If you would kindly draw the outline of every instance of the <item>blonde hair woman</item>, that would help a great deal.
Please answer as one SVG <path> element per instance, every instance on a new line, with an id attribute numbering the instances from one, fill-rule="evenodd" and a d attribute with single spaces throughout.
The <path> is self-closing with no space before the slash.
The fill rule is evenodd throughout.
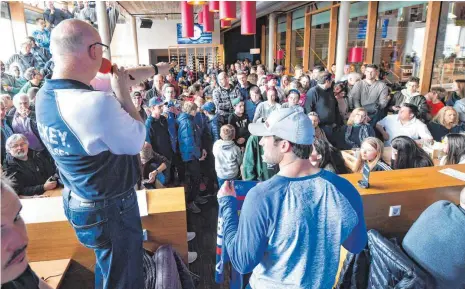
<path id="1" fill-rule="evenodd" d="M 465 131 L 464 125 L 459 125 L 459 119 L 457 111 L 453 107 L 449 106 L 445 106 L 440 110 L 430 123 L 427 124 L 428 129 L 431 133 L 434 140 L 440 142 L 447 134 L 452 133 L 459 133 Z"/>
<path id="2" fill-rule="evenodd" d="M 362 172 L 365 163 L 367 164 L 371 171 L 387 171 L 392 170 L 390 166 L 383 161 L 382 156 L 383 158 L 384 145 L 382 141 L 377 138 L 373 137 L 368 137 L 362 142 L 359 153 L 355 160 L 353 167 L 353 172 Z"/>
<path id="3" fill-rule="evenodd" d="M 346 125 L 342 129 L 344 137 L 344 143 L 341 148 L 347 149 L 360 148 L 362 143 L 366 138 L 375 136 L 375 132 L 372 126 L 368 125 L 368 115 L 366 109 L 362 108 L 355 108 L 350 115 Z"/>

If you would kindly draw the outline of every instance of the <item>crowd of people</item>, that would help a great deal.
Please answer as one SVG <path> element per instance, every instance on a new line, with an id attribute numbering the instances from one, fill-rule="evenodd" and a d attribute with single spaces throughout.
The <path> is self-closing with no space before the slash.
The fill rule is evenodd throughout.
<path id="1" fill-rule="evenodd" d="M 342 81 L 334 81 L 333 67 L 317 66 L 306 72 L 297 64 L 293 76 L 285 74 L 286 68 L 279 65 L 271 72 L 260 61 L 238 60 L 227 69 L 220 63 L 193 73 L 189 67 L 179 67 L 177 63 L 131 68 L 140 72 L 134 81 L 127 80 L 128 70 L 114 66 L 113 76 L 107 78 L 110 89 L 101 93 L 92 85 L 101 63 L 103 47 L 97 31 L 83 21 L 75 20 L 60 21 L 73 17 L 60 10 L 54 10 L 51 5 L 42 19 L 37 19 L 38 31 L 24 41 L 20 52 L 1 65 L 2 88 L 0 104 L 2 169 L 13 182 L 12 188 L 19 196 L 37 196 L 64 184 L 65 213 L 78 226 L 86 226 L 78 208 L 82 202 L 95 202 L 95 215 L 104 200 L 111 200 L 112 211 L 129 207 L 135 199 L 134 189 L 186 186 L 186 209 L 196 215 L 217 191 L 235 180 L 270 181 L 258 186 L 243 209 L 241 218 L 257 218 L 252 222 L 237 222 L 237 213 L 229 216 L 225 226 L 232 228 L 225 238 L 226 245 L 238 250 L 231 255 L 233 265 L 247 273 L 261 262 L 286 262 L 296 248 L 296 242 L 312 242 L 309 238 L 282 227 L 272 242 L 290 242 L 284 250 L 273 251 L 268 260 L 261 259 L 266 247 L 268 223 L 292 217 L 296 220 L 307 213 L 308 208 L 298 206 L 299 200 L 287 200 L 289 211 L 278 211 L 280 194 L 268 194 L 266 206 L 256 206 L 268 191 L 279 192 L 279 187 L 295 194 L 300 188 L 289 180 L 323 172 L 320 178 L 331 184 L 330 191 L 336 196 L 341 191 L 349 200 L 339 221 L 347 227 L 332 235 L 335 241 L 356 253 L 363 249 L 366 240 L 360 196 L 354 188 L 335 175 L 362 171 L 365 163 L 373 171 L 433 166 L 433 159 L 422 149 L 442 141 L 444 154 L 440 165 L 465 164 L 465 80 L 455 79 L 453 92 L 447 94 L 443 88 L 433 88 L 424 96 L 418 91 L 420 79 L 410 77 L 403 90 L 395 91 L 381 78 L 378 66 L 374 64 L 363 64 L 361 73 L 347 69 Z M 115 270 L 111 264 L 129 262 L 125 268 L 112 274 L 139 276 L 122 281 L 114 276 L 104 288 L 141 288 L 141 274 L 133 271 L 142 261 L 128 256 L 143 249 L 138 244 L 141 240 L 138 210 L 130 209 L 123 212 L 108 225 L 108 231 L 124 231 L 124 238 L 115 240 L 110 234 L 88 238 L 76 229 L 77 236 L 84 245 L 95 248 L 100 269 L 96 271 L 96 285 L 100 288 L 111 270 Z M 302 286 L 312 281 L 300 272 L 284 272 L 280 266 L 275 273 L 269 273 L 262 263 L 253 271 L 256 275 L 251 284 L 268 284 L 259 277 L 270 280 L 300 280 Z M 312 265 L 314 259 L 325 258 L 317 248 L 312 247 L 298 254 L 314 257 L 302 261 Z M 221 211 L 231 209 L 235 205 L 224 192 L 219 195 Z M 388 146 L 392 148 L 392 158 L 390 164 L 383 159 L 383 149 Z M 137 244 L 116 257 L 112 252 L 133 242 Z M 312 178 L 300 180 L 305 188 L 315 187 Z M 333 285 L 329 274 L 318 279 L 321 284 Z M 78 13 L 92 19 L 90 8 L 86 6 Z M 251 232 L 252 236 L 237 238 L 235 233 Z M 59 31 L 47 32 L 46 22 Z M 123 217 L 127 218 L 124 226 L 118 227 Z M 114 244 L 110 249 L 98 242 Z M 331 270 L 338 267 L 332 259 Z M 190 261 L 195 260 L 195 254 L 190 254 Z M 306 266 L 296 262 L 295 267 Z M 195 236 L 191 231 L 188 240 Z"/>

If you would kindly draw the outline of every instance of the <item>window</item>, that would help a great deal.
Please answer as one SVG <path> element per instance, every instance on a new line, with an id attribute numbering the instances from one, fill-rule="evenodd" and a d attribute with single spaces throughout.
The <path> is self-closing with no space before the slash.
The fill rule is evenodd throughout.
<path id="1" fill-rule="evenodd" d="M 438 34 L 437 38 L 431 86 L 441 86 L 447 89 L 451 89 L 453 81 L 456 79 L 465 79 L 465 2 L 442 2 L 441 7 L 441 11 Z"/>
<path id="2" fill-rule="evenodd" d="M 0 32 L 0 35 L 2 35 L 2 39 L 3 41 L 1 46 L 0 44 L 0 60 L 6 62 L 9 58 L 9 57 L 15 53 L 15 45 L 12 28 L 10 12 L 9 8 L 9 4 L 3 1 L 1 3 Z"/>
<path id="3" fill-rule="evenodd" d="M 386 80 L 390 82 L 404 82 L 411 76 L 419 76 L 423 50 L 424 36 L 426 27 L 427 5 L 427 1 L 419 1 L 385 2 L 380 1 L 378 9 L 378 18 L 376 31 L 374 55 L 374 63 L 379 65 L 381 69 L 387 72 Z"/>
<path id="4" fill-rule="evenodd" d="M 366 38 L 367 24 L 368 6 L 368 2 L 357 2 L 350 5 L 349 23 L 349 27 L 347 47 L 347 54 L 348 56 L 355 51 L 353 48 L 362 48 L 359 50 L 364 51 L 365 44 Z M 360 72 L 360 67 L 365 57 L 363 54 L 359 61 L 351 62 L 348 61 L 347 63 L 353 65 L 356 71 Z M 354 60 L 349 58 L 348 60 Z"/>
<path id="5" fill-rule="evenodd" d="M 305 13 L 305 7 L 297 10 L 292 13 L 292 24 L 291 47 L 291 59 L 290 57 L 291 63 L 291 67 L 287 68 L 287 72 L 293 74 L 295 65 L 303 65 L 304 40 L 304 35 Z"/>
<path id="6" fill-rule="evenodd" d="M 24 9 L 26 26 L 27 35 L 32 36 L 32 34 L 36 29 L 37 31 L 36 23 L 36 19 L 39 18 L 43 18 L 43 16 L 42 14 L 32 10 L 26 9 Z"/>
<path id="7" fill-rule="evenodd" d="M 310 47 L 310 53 L 309 68 L 312 69 L 316 65 L 323 65 L 324 67 L 328 66 L 327 60 L 328 56 L 329 31 L 330 23 L 330 11 L 326 11 L 316 14 L 312 15 Z"/>
<path id="8" fill-rule="evenodd" d="M 286 26 L 287 18 L 285 14 L 282 14 L 284 15 L 278 17 L 277 22 L 278 20 L 277 33 L 277 42 L 276 40 L 277 46 L 276 51 L 281 50 L 285 51 L 286 45 Z M 276 59 L 276 63 L 279 65 L 284 65 L 285 60 L 285 56 L 281 59 Z"/>

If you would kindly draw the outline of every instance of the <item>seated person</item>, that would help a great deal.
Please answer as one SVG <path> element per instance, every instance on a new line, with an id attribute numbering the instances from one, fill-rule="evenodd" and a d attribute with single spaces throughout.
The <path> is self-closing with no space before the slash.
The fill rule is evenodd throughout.
<path id="1" fill-rule="evenodd" d="M 409 137 L 405 136 L 399 136 L 392 140 L 391 144 L 392 148 L 392 155 L 391 166 L 394 170 L 399 169 L 430 167 L 435 166 L 431 158 L 423 149 L 418 146 L 418 144 Z"/>
<path id="2" fill-rule="evenodd" d="M 29 88 L 34 87 L 40 88 L 43 84 L 43 76 L 39 71 L 39 70 L 33 67 L 29 67 L 24 74 L 24 76 L 28 81 L 22 87 L 19 91 L 18 94 L 27 94 Z"/>
<path id="3" fill-rule="evenodd" d="M 447 135 L 444 139 L 444 146 L 443 151 L 446 155 L 441 158 L 440 165 L 442 165 L 465 164 L 465 135 L 456 133 L 452 133 Z"/>
<path id="4" fill-rule="evenodd" d="M 429 108 L 427 104 L 426 100 L 418 91 L 420 79 L 412 76 L 408 80 L 406 84 L 406 88 L 394 94 L 388 105 L 388 110 L 395 113 L 398 113 L 402 104 L 406 103 L 410 103 L 418 108 L 418 112 L 417 117 L 421 119 L 425 119 L 429 111 Z"/>
<path id="5" fill-rule="evenodd" d="M 26 196 L 41 195 L 46 191 L 55 189 L 57 185 L 56 176 L 56 167 L 43 152 L 34 151 L 29 149 L 29 143 L 26 137 L 20 134 L 14 134 L 7 139 L 6 144 L 7 153 L 4 165 L 4 170 L 6 171 L 6 175 L 14 181 L 14 187 L 16 192 L 20 195 Z"/>
<path id="6" fill-rule="evenodd" d="M 28 141 L 29 145 L 32 150 L 39 151 L 45 151 L 45 147 L 40 138 L 35 117 L 35 113 L 31 110 L 30 106 L 29 97 L 25 94 L 19 94 L 14 97 L 13 101 L 16 111 L 11 122 L 11 126 L 14 132 L 15 133 L 25 135 Z"/>
<path id="7" fill-rule="evenodd" d="M 28 89 L 27 94 L 29 98 L 30 103 L 30 107 L 33 111 L 35 110 L 34 105 L 35 107 L 35 99 L 37 94 L 39 90 L 40 89 L 36 87 L 32 87 Z"/>
<path id="8" fill-rule="evenodd" d="M 24 289 L 28 288 L 51 289 L 51 287 L 47 284 L 34 273 L 29 265 L 26 250 L 28 243 L 27 233 L 25 224 L 20 215 L 22 207 L 21 203 L 17 195 L 11 185 L 11 181 L 2 175 L 1 182 L 1 226 L 2 230 L 1 243 L 1 289 Z"/>
<path id="9" fill-rule="evenodd" d="M 315 139 L 313 145 L 313 149 L 310 158 L 312 165 L 337 174 L 342 174 L 349 173 L 345 165 L 344 160 L 340 151 L 335 148 L 327 141 L 320 139 Z"/>
<path id="10" fill-rule="evenodd" d="M 409 256 L 424 269 L 432 275 L 436 282 L 436 288 L 465 288 L 465 197 L 465 189 L 462 189 L 460 196 L 460 204 L 457 205 L 449 201 L 442 200 L 436 202 L 430 206 L 423 212 L 410 229 L 403 240 L 402 247 Z"/>
<path id="11" fill-rule="evenodd" d="M 380 132 L 386 142 L 385 145 L 389 145 L 396 136 L 408 136 L 420 144 L 423 143 L 432 143 L 433 138 L 426 125 L 415 117 L 418 113 L 418 108 L 414 105 L 407 103 L 403 103 L 400 108 L 397 115 L 395 114 L 389 115 L 385 117 L 375 125 L 377 129 Z"/>
<path id="12" fill-rule="evenodd" d="M 372 126 L 368 122 L 368 115 L 366 110 L 362 107 L 358 108 L 355 108 L 350 115 L 346 125 L 343 126 L 340 133 L 341 137 L 337 139 L 343 138 L 344 142 L 337 146 L 347 150 L 355 148 L 360 148 L 363 141 L 368 137 L 375 137 L 375 132 Z"/>
<path id="13" fill-rule="evenodd" d="M 427 115 L 427 120 L 430 120 L 435 117 L 438 113 L 445 105 L 443 102 L 444 96 L 446 92 L 444 88 L 440 87 L 434 87 L 430 89 L 430 91 L 425 96 L 426 101 L 429 108 L 429 112 Z"/>
<path id="14" fill-rule="evenodd" d="M 166 178 L 163 172 L 167 169 L 168 159 L 160 154 L 154 152 L 150 146 L 144 146 L 140 154 L 142 166 L 142 172 L 143 184 L 145 188 L 150 189 L 156 189 L 163 188 L 166 183 Z"/>
<path id="15" fill-rule="evenodd" d="M 5 101 L 4 100 L 0 100 L 0 116 L 1 140 L 1 152 L 0 150 L 1 161 L 0 165 L 3 164 L 6 154 L 6 141 L 10 136 L 14 134 L 9 122 L 7 121 L 6 112 L 7 114 L 7 109 L 5 105 Z"/>
<path id="16" fill-rule="evenodd" d="M 235 180 L 239 178 L 240 174 L 240 167 L 242 163 L 242 154 L 240 148 L 236 145 L 234 141 L 235 135 L 235 129 L 232 125 L 228 124 L 222 126 L 220 134 L 221 139 L 216 142 L 213 147 L 213 154 L 215 158 L 215 167 L 216 173 L 218 177 L 218 186 L 221 187 L 226 180 Z"/>
<path id="17" fill-rule="evenodd" d="M 393 169 L 387 164 L 386 164 L 382 158 L 383 157 L 384 145 L 382 141 L 377 138 L 373 137 L 367 137 L 362 143 L 360 150 L 357 154 L 353 155 L 351 152 L 346 152 L 342 151 L 342 154 L 350 167 L 351 170 L 355 173 L 362 173 L 363 169 L 364 163 L 367 163 L 371 171 L 388 171 Z"/>
<path id="18" fill-rule="evenodd" d="M 319 139 L 321 140 L 328 141 L 325 133 L 319 126 L 319 122 L 320 122 L 318 114 L 315 112 L 311 112 L 307 114 L 312 122 L 315 132 L 315 139 Z"/>
<path id="19" fill-rule="evenodd" d="M 441 109 L 433 119 L 430 123 L 427 124 L 428 129 L 431 133 L 435 141 L 440 142 L 447 134 L 452 133 L 458 133 L 463 132 L 465 129 L 464 125 L 459 125 L 458 115 L 454 108 L 449 106 L 446 106 Z"/>

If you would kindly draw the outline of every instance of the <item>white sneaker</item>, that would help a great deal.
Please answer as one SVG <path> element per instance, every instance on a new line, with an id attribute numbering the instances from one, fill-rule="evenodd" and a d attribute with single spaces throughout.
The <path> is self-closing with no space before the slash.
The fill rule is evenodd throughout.
<path id="1" fill-rule="evenodd" d="M 195 262 L 198 256 L 197 252 L 188 252 L 188 263 L 190 264 L 194 262 L 194 260 Z"/>
<path id="2" fill-rule="evenodd" d="M 187 240 L 188 242 L 192 240 L 196 237 L 196 233 L 194 232 L 187 232 Z"/>

